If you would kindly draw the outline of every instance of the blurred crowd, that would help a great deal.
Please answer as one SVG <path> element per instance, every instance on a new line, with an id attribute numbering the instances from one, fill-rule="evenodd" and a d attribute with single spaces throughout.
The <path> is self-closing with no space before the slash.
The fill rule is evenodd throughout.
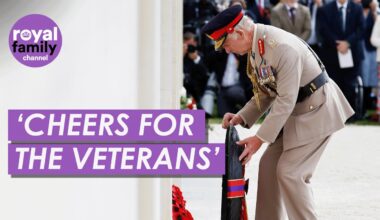
<path id="1" fill-rule="evenodd" d="M 377 17 L 379 9 L 377 0 L 257 0 L 184 0 L 183 52 L 185 100 L 183 104 L 183 108 L 191 108 L 204 109 L 209 117 L 221 117 L 227 112 L 236 113 L 252 96 L 252 85 L 246 74 L 246 56 L 241 56 L 224 52 L 215 52 L 213 42 L 200 32 L 201 27 L 222 10 L 239 3 L 245 9 L 245 15 L 249 17 L 256 23 L 272 25 L 294 34 L 308 43 L 323 61 L 330 77 L 338 84 L 356 113 L 349 121 L 364 119 L 379 121 L 380 109 L 380 21 Z M 349 57 L 350 62 L 344 65 L 337 57 Z"/>

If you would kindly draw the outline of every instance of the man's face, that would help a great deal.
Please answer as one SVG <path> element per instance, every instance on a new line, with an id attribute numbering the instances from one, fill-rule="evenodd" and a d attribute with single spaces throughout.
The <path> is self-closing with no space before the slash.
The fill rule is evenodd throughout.
<path id="1" fill-rule="evenodd" d="M 249 42 L 246 36 L 248 36 L 242 32 L 244 31 L 236 31 L 236 33 L 232 34 L 228 34 L 226 39 L 223 45 L 224 50 L 225 48 L 226 53 L 233 53 L 237 54 L 242 55 L 246 54 L 248 52 L 250 48 L 249 46 Z"/>

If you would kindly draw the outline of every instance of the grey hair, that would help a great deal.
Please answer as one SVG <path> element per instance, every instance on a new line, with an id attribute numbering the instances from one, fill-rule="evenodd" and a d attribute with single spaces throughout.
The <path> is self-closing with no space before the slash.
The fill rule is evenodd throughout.
<path id="1" fill-rule="evenodd" d="M 253 26 L 253 22 L 252 19 L 245 15 L 244 17 L 243 15 L 243 17 L 235 27 L 235 29 L 248 29 L 252 27 Z"/>
<path id="2" fill-rule="evenodd" d="M 248 16 L 243 16 L 243 17 L 239 22 L 234 28 L 236 30 L 250 30 L 248 29 L 252 28 L 253 24 L 252 18 L 251 20 Z M 236 38 L 237 36 L 236 32 L 233 32 L 231 37 Z"/>

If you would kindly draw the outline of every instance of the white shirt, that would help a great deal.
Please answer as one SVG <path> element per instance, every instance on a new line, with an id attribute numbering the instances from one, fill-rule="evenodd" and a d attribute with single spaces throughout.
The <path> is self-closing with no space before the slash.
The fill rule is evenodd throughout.
<path id="1" fill-rule="evenodd" d="M 235 56 L 231 52 L 228 56 L 227 62 L 224 74 L 222 81 L 222 85 L 223 87 L 227 87 L 235 85 L 239 83 L 239 82 L 238 61 Z"/>

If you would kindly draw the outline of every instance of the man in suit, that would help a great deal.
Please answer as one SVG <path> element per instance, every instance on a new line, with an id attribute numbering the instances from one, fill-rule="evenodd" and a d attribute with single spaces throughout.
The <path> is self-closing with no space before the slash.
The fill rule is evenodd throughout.
<path id="1" fill-rule="evenodd" d="M 296 0 L 286 0 L 279 3 L 272 9 L 271 14 L 271 25 L 277 27 L 294 34 L 299 37 L 305 41 L 309 39 L 311 32 L 311 18 L 309 10 L 306 6 L 298 4 Z"/>
<path id="2" fill-rule="evenodd" d="M 240 125 L 249 128 L 255 123 L 260 116 L 270 109 L 268 114 L 255 135 L 242 140 L 238 144 L 245 145 L 245 149 L 239 158 L 243 164 L 247 163 L 264 142 L 270 143 L 260 161 L 259 170 L 256 215 L 256 220 L 270 220 L 285 219 L 285 210 L 289 219 L 305 219 L 312 220 L 317 219 L 310 187 L 310 181 L 319 160 L 332 134 L 336 131 L 344 127 L 345 122 L 354 112 L 337 85 L 328 76 L 323 65 L 315 54 L 305 43 L 295 36 L 275 27 L 254 23 L 249 19 L 243 16 L 239 7 L 232 7 L 222 12 L 215 17 L 202 29 L 215 43 L 215 49 L 225 49 L 226 53 L 248 54 L 247 72 L 253 84 L 254 96 L 237 114 L 226 113 L 221 124 L 225 128 L 230 125 Z"/>
<path id="3" fill-rule="evenodd" d="M 231 112 L 235 113 L 239 111 L 244 105 L 252 96 L 252 85 L 249 80 L 246 74 L 246 56 L 238 56 L 234 54 L 228 54 L 224 52 L 215 52 L 211 54 L 210 59 L 208 62 L 210 72 L 215 72 L 216 79 L 218 83 L 219 87 L 219 91 L 217 100 L 218 110 L 218 114 L 221 118 L 226 112 Z"/>
<path id="4" fill-rule="evenodd" d="M 317 54 L 318 55 L 320 55 L 320 48 L 321 44 L 317 25 L 317 17 L 318 9 L 322 7 L 325 3 L 326 0 L 306 0 L 302 1 L 298 1 L 302 4 L 303 4 L 308 7 L 310 12 L 311 18 L 311 33 L 309 38 L 307 42 L 310 46 Z"/>
<path id="5" fill-rule="evenodd" d="M 199 108 L 203 108 L 200 105 L 200 101 L 205 91 L 208 79 L 208 70 L 206 65 L 203 60 L 203 55 L 198 52 L 197 46 L 197 42 L 195 38 L 195 34 L 189 32 L 185 32 L 183 38 L 183 69 L 184 73 L 183 82 L 185 88 L 188 94 L 189 95 L 193 96 Z"/>
<path id="6" fill-rule="evenodd" d="M 361 43 L 364 27 L 363 11 L 361 5 L 360 5 L 348 0 L 338 0 L 329 3 L 322 7 L 318 13 L 319 32 L 322 39 L 322 57 L 330 76 L 338 85 L 342 90 L 351 105 L 355 110 L 359 107 L 356 103 L 357 96 L 355 93 L 356 79 L 359 74 L 361 62 L 364 57 Z M 338 56 L 338 52 L 345 55 L 350 49 L 353 61 L 353 67 L 346 68 L 342 68 L 339 63 Z"/>

